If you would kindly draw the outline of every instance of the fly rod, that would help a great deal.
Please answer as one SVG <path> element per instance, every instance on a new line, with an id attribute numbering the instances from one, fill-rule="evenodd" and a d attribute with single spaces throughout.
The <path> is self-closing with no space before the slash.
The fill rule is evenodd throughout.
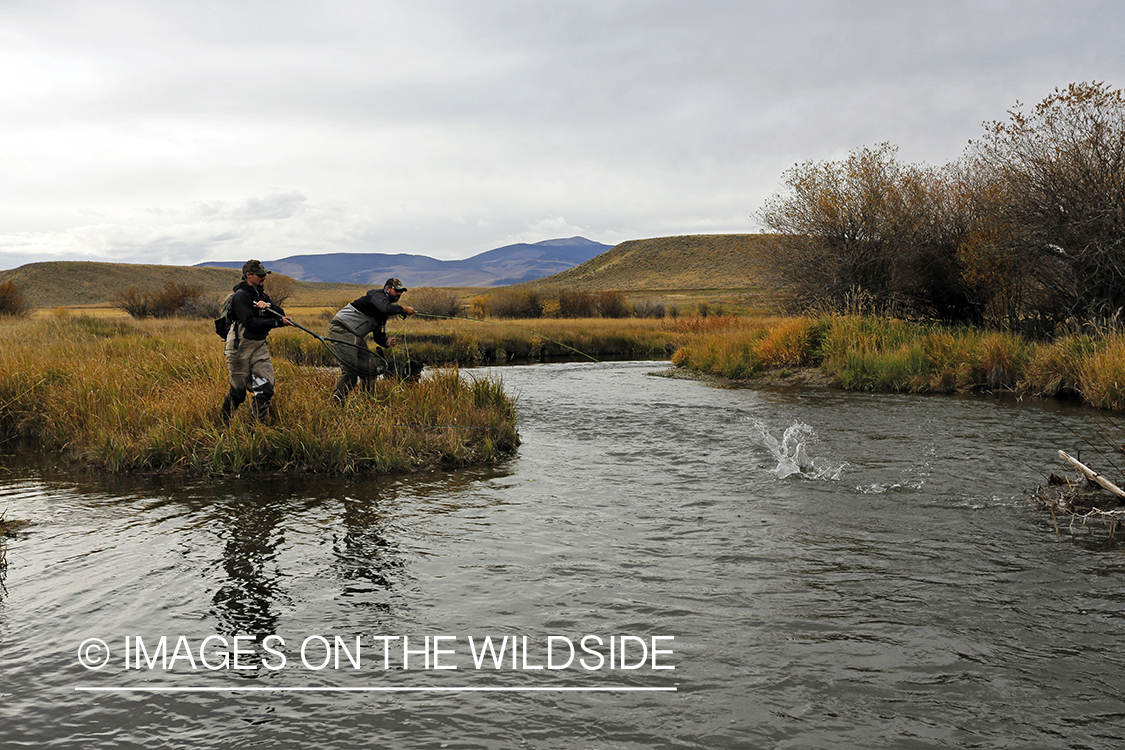
<path id="1" fill-rule="evenodd" d="M 486 324 L 508 328 L 537 336 L 558 346 L 562 347 L 582 356 L 598 364 L 602 364 L 601 361 L 586 353 L 578 349 L 546 336 L 538 332 L 508 324 L 501 323 L 494 321 L 459 316 L 441 315 L 428 313 L 424 313 L 419 311 L 414 314 L 424 317 L 466 321 Z"/>

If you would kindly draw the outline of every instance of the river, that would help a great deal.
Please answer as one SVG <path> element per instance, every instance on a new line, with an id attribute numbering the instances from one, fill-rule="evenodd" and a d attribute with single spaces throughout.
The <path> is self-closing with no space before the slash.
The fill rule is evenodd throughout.
<path id="1" fill-rule="evenodd" d="M 79 477 L 58 467 L 8 467 L 0 477 L 0 513 L 34 522 L 10 542 L 0 598 L 0 748 L 708 748 L 1120 748 L 1125 732 L 1125 554 L 1103 532 L 1060 528 L 1026 501 L 1045 471 L 1062 471 L 1057 450 L 1094 456 L 1081 440 L 1101 429 L 1095 412 L 1051 403 L 799 390 L 728 389 L 654 375 L 666 362 L 538 364 L 489 370 L 517 397 L 522 446 L 500 466 L 374 479 L 281 478 L 255 475 L 220 481 Z"/>

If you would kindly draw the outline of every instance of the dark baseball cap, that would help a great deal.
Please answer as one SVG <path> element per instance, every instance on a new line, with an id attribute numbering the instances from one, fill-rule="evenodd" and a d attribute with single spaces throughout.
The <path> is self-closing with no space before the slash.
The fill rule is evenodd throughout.
<path id="1" fill-rule="evenodd" d="M 383 288 L 390 288 L 395 291 L 400 292 L 405 292 L 409 290 L 401 284 L 403 283 L 398 278 L 391 278 L 386 281 Z"/>
<path id="2" fill-rule="evenodd" d="M 259 260 L 252 259 L 246 262 L 242 268 L 242 272 L 244 276 L 251 273 L 260 276 L 264 276 L 272 272 L 267 270 Z"/>

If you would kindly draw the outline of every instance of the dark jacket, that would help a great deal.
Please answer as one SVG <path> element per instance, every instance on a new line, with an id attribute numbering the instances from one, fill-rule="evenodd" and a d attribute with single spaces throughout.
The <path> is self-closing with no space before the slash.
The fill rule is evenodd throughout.
<path id="1" fill-rule="evenodd" d="M 362 338 L 371 332 L 375 342 L 380 346 L 386 346 L 388 341 L 385 329 L 386 321 L 392 316 L 405 314 L 404 308 L 391 300 L 383 288 L 369 290 L 366 295 L 345 306 L 334 317 L 356 336 Z"/>
<path id="2" fill-rule="evenodd" d="M 236 323 L 241 325 L 240 335 L 249 340 L 265 340 L 270 330 L 285 325 L 279 316 L 284 316 L 284 311 L 273 303 L 268 294 L 242 281 L 234 287 L 234 294 L 231 300 L 231 317 Z M 254 307 L 255 302 L 262 300 L 271 303 L 271 310 L 278 315 Z"/>

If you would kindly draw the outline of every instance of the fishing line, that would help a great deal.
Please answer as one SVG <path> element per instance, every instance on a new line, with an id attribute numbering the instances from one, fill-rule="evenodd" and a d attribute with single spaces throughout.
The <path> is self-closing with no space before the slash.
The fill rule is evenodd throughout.
<path id="1" fill-rule="evenodd" d="M 1044 412 L 1050 417 L 1091 447 L 1094 451 L 1104 459 L 1116 470 L 1122 474 L 1121 468 L 1116 465 L 1113 460 L 1104 454 L 1100 447 L 1091 441 L 1086 437 L 1049 412 Z"/>
<path id="2" fill-rule="evenodd" d="M 458 316 L 442 315 L 417 312 L 415 314 L 425 317 L 467 321 L 509 328 L 541 338 L 589 359 L 594 362 L 599 364 L 603 364 L 603 362 L 580 350 L 544 335 L 535 331 L 508 324 L 501 323 L 494 321 Z"/>

